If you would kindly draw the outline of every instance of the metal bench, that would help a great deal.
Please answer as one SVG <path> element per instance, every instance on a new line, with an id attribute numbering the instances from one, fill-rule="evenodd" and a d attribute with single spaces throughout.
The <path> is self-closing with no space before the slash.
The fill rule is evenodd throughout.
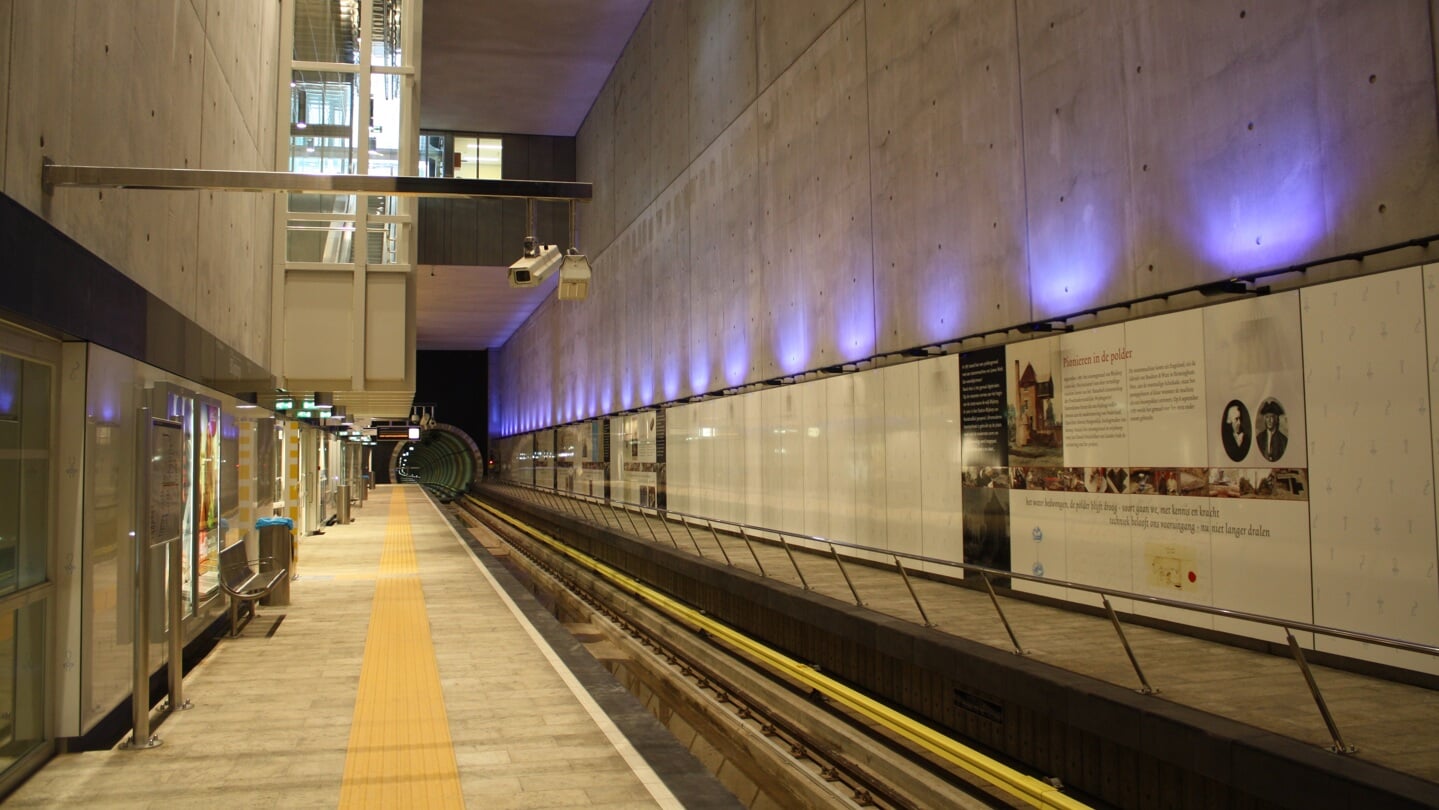
<path id="1" fill-rule="evenodd" d="M 251 560 L 246 558 L 243 543 L 236 543 L 220 551 L 220 585 L 229 598 L 230 638 L 238 637 L 244 626 L 256 616 L 255 604 L 270 593 L 288 575 L 286 568 L 273 568 L 274 558 L 268 557 Z M 240 617 L 247 607 L 249 616 L 240 624 Z M 268 562 L 273 570 L 256 571 L 264 566 Z"/>

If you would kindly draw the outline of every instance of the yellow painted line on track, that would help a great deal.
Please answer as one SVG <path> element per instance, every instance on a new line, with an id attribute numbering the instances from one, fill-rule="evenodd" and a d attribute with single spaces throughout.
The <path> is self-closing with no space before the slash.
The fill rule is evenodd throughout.
<path id="1" fill-rule="evenodd" d="M 398 807 L 463 808 L 463 799 L 415 554 L 403 489 L 394 489 L 389 502 L 389 518 L 365 648 L 340 797 L 339 808 L 393 808 Z"/>
<path id="2" fill-rule="evenodd" d="M 743 657 L 781 672 L 845 707 L 906 738 L 944 760 L 978 777 L 1030 806 L 1052 810 L 1088 810 L 1089 806 L 1065 794 L 1053 785 L 1019 771 L 955 740 L 943 733 L 881 703 L 822 674 L 813 668 L 755 640 L 648 586 L 639 580 L 567 545 L 525 523 L 473 498 L 468 498 L 472 503 L 641 599 L 659 611 L 695 630 L 702 630 Z"/>

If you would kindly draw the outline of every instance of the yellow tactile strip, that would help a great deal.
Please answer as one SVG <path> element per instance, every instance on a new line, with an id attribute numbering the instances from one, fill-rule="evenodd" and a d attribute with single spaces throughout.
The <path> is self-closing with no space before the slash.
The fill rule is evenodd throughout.
<path id="1" fill-rule="evenodd" d="M 340 808 L 383 807 L 463 807 L 463 800 L 415 555 L 403 488 L 395 488 L 390 499 L 388 524 L 364 654 L 339 803 Z"/>

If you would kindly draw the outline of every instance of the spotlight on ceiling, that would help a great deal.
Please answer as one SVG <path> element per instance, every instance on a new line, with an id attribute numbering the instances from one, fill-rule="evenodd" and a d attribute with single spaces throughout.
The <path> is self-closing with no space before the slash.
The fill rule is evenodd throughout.
<path id="1" fill-rule="evenodd" d="M 586 300 L 588 293 L 588 287 L 593 272 L 585 255 L 580 254 L 572 248 L 563 257 L 559 272 L 558 300 Z"/>
<path id="2" fill-rule="evenodd" d="M 563 255 L 557 245 L 539 245 L 533 237 L 525 237 L 523 256 L 509 267 L 509 283 L 511 287 L 534 287 L 542 283 L 546 276 L 561 264 Z"/>

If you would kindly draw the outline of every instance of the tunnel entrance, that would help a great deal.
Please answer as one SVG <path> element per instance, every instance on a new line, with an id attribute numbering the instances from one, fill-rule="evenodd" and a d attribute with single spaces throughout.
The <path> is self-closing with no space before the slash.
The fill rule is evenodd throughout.
<path id="1" fill-rule="evenodd" d="M 455 495 L 469 490 L 482 463 L 478 445 L 464 430 L 449 424 L 433 423 L 415 440 L 397 443 L 391 455 L 389 466 L 390 481 L 420 484 L 436 492 L 445 500 L 452 499 Z"/>

